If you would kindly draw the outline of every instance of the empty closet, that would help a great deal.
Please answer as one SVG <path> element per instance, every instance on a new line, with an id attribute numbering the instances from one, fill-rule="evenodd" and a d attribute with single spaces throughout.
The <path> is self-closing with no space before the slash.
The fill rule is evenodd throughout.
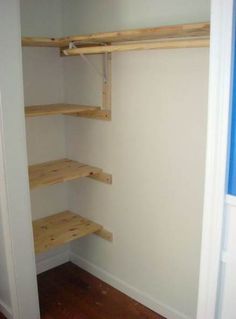
<path id="1" fill-rule="evenodd" d="M 69 260 L 99 277 L 159 313 L 174 318 L 194 318 L 196 312 L 199 268 L 205 162 L 209 45 L 210 24 L 209 19 L 210 5 L 208 1 L 191 1 L 191 6 L 183 1 L 105 1 L 21 0 L 22 49 L 25 111 L 31 206 L 37 269 L 41 272 L 61 264 Z"/>

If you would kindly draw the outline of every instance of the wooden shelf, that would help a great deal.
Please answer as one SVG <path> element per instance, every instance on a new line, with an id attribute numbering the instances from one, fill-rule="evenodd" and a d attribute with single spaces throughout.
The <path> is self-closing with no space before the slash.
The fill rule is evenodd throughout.
<path id="1" fill-rule="evenodd" d="M 101 110 L 102 109 L 100 107 L 71 104 L 66 104 L 60 103 L 58 104 L 41 105 L 27 106 L 25 108 L 25 113 L 26 117 L 46 116 L 55 115 L 61 115 L 59 114 L 66 115 L 77 115 L 89 112 L 90 113 L 97 112 Z"/>
<path id="2" fill-rule="evenodd" d="M 36 254 L 44 252 L 48 250 L 72 241 L 91 234 L 95 234 L 103 238 L 112 241 L 112 233 L 106 230 L 104 230 L 102 226 L 78 215 L 73 213 L 69 211 L 65 211 L 51 216 L 34 221 L 33 224 L 34 241 L 35 249 Z M 103 234 L 106 233 L 106 236 Z"/>
<path id="3" fill-rule="evenodd" d="M 129 30 L 114 32 L 98 33 L 85 35 L 62 37 L 64 38 L 46 38 L 22 37 L 22 46 L 30 46 L 59 47 L 65 55 L 91 54 L 109 52 L 134 50 L 166 48 L 195 47 L 204 47 L 209 45 L 210 25 L 207 21 L 203 23 L 185 24 L 152 28 Z M 67 49 L 70 43 L 74 43 L 78 48 Z"/>
<path id="4" fill-rule="evenodd" d="M 29 176 L 30 188 L 33 189 L 44 186 L 47 186 L 65 182 L 81 178 L 82 177 L 90 177 L 101 182 L 112 184 L 112 179 L 111 175 L 104 172 L 99 168 L 94 167 L 71 160 L 67 159 L 62 159 L 60 160 L 52 161 L 34 165 L 29 166 Z"/>
<path id="5" fill-rule="evenodd" d="M 104 120 L 108 121 L 111 120 L 111 111 L 109 110 L 101 109 L 101 107 L 95 106 L 91 106 L 71 104 L 59 103 L 58 104 L 38 105 L 30 106 L 26 106 L 25 109 L 25 116 L 28 117 L 49 116 L 54 115 L 66 115 L 93 119 Z"/>
<path id="6" fill-rule="evenodd" d="M 107 53 L 118 52 L 133 51 L 142 50 L 165 49 L 191 48 L 208 47 L 209 45 L 209 39 L 197 39 L 191 38 L 193 39 L 184 39 L 178 40 L 172 39 L 153 42 L 146 42 L 118 44 L 112 44 L 108 46 L 81 47 L 69 49 L 62 50 L 61 54 L 68 56 L 77 56 L 83 54 L 96 54 Z"/>

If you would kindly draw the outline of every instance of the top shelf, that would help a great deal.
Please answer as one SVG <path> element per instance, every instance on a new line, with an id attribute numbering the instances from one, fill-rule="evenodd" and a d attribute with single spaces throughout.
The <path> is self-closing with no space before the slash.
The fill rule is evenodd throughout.
<path id="1" fill-rule="evenodd" d="M 74 55 L 81 54 L 78 50 L 83 49 L 82 53 L 98 53 L 118 51 L 125 51 L 129 50 L 128 45 L 136 45 L 135 49 L 130 47 L 131 50 L 136 50 L 148 48 L 155 48 L 146 46 L 145 48 L 139 45 L 141 42 L 144 46 L 147 40 L 146 44 L 154 43 L 154 41 L 159 41 L 159 43 L 163 43 L 163 41 L 169 42 L 179 43 L 178 48 L 183 42 L 183 47 L 187 47 L 187 41 L 189 41 L 196 44 L 189 47 L 198 46 L 209 46 L 210 24 L 207 22 L 204 23 L 185 24 L 152 28 L 129 30 L 115 32 L 97 33 L 85 35 L 71 36 L 60 38 L 27 37 L 22 38 L 22 46 L 43 47 L 57 47 L 63 49 L 64 55 Z M 77 47 L 68 49 L 70 43 L 74 43 Z M 117 50 L 117 46 L 122 47 Z M 113 51 L 112 47 L 116 48 Z M 100 50 L 96 49 L 100 47 Z M 76 52 L 76 54 L 72 54 Z"/>

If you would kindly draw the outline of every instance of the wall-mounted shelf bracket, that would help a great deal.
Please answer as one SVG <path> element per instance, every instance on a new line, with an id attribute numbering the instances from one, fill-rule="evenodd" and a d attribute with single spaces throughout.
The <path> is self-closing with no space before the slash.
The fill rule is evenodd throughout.
<path id="1" fill-rule="evenodd" d="M 111 120 L 111 106 L 112 74 L 112 60 L 111 53 L 107 52 L 103 53 L 103 71 L 101 72 L 97 66 L 91 61 L 89 59 L 85 54 L 81 53 L 79 55 L 85 62 L 97 75 L 101 77 L 103 82 L 102 95 L 102 105 L 101 110 L 97 110 L 96 112 L 81 112 L 77 114 L 70 114 L 70 115 L 89 118 L 107 120 Z M 69 45 L 69 49 L 73 49 L 77 48 L 76 43 L 70 41 Z"/>
<path id="2" fill-rule="evenodd" d="M 80 56 L 87 64 L 87 65 L 91 67 L 91 68 L 97 75 L 101 77 L 104 82 L 108 81 L 107 80 L 106 74 L 101 72 L 96 66 L 96 65 L 91 62 L 85 55 L 81 53 Z"/>
<path id="3" fill-rule="evenodd" d="M 112 58 L 111 53 L 104 53 L 103 56 L 103 71 L 105 80 L 103 83 L 103 102 L 102 109 L 105 110 L 112 112 L 111 111 L 111 100 L 112 82 Z"/>
<path id="4" fill-rule="evenodd" d="M 107 69 L 106 67 L 107 63 L 106 58 L 104 58 L 103 63 L 104 64 L 103 68 L 103 72 L 100 71 L 95 64 L 90 61 L 89 58 L 86 57 L 85 54 L 81 53 L 79 55 L 87 64 L 96 74 L 102 78 L 104 82 L 107 82 Z M 76 49 L 77 47 L 75 42 L 70 42 L 69 45 L 69 49 Z M 104 56 L 106 55 L 105 53 Z"/>
<path id="5" fill-rule="evenodd" d="M 107 69 L 107 63 L 108 65 L 107 58 L 108 60 L 107 55 L 105 52 L 103 55 L 104 56 L 103 61 L 103 72 L 100 71 L 95 64 L 90 61 L 85 54 L 81 53 L 79 55 L 87 64 L 96 74 L 102 78 L 105 83 L 107 82 L 107 76 L 108 78 Z M 74 42 L 70 42 L 69 45 L 69 49 L 77 48 L 76 44 Z"/>

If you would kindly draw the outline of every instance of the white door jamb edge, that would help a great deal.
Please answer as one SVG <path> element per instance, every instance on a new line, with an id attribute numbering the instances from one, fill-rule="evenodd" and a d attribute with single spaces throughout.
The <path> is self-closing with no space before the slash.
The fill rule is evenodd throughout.
<path id="1" fill-rule="evenodd" d="M 14 319 L 13 316 L 12 312 L 11 311 L 7 305 L 2 301 L 0 299 L 0 311 L 3 315 L 9 319 Z"/>
<path id="2" fill-rule="evenodd" d="M 215 315 L 221 252 L 223 221 L 224 204 L 225 202 L 228 146 L 230 107 L 231 79 L 232 43 L 233 15 L 233 0 L 212 0 L 211 9 L 211 32 L 210 55 L 210 66 L 208 120 L 207 153 L 206 160 L 206 169 L 203 223 L 200 274 L 197 319 L 214 319 Z"/>
<path id="3" fill-rule="evenodd" d="M 3 236 L 5 250 L 7 267 L 8 271 L 8 275 L 10 288 L 10 294 L 12 306 L 12 311 L 14 319 L 19 319 L 19 308 L 17 296 L 17 288 L 14 267 L 14 262 L 12 245 L 12 241 L 10 225 L 8 204 L 7 187 L 5 172 L 5 158 L 4 139 L 3 120 L 2 109 L 1 90 L 0 93 L 0 176 L 2 177 L 0 180 L 0 211 L 2 220 Z M 3 310 L 7 307 L 3 307 Z"/>

